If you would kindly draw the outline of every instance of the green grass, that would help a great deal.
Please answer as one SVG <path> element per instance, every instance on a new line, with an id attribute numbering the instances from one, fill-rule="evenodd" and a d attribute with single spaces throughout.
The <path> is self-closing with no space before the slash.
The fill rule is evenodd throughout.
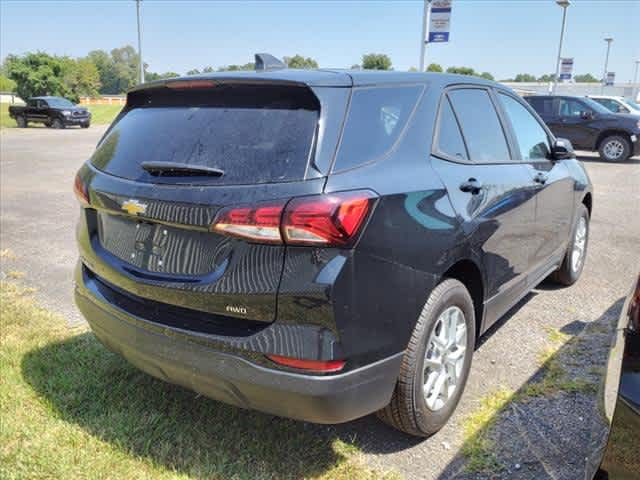
<path id="1" fill-rule="evenodd" d="M 0 103 L 0 128 L 16 127 L 16 122 L 11 118 L 9 116 L 8 110 L 9 104 L 5 103 Z"/>
<path id="2" fill-rule="evenodd" d="M 325 479 L 352 480 L 386 478 L 391 476 L 366 468 L 356 447 L 327 429 L 228 406 L 154 379 L 140 372 L 101 346 L 90 332 L 82 330 L 69 331 L 64 319 L 37 306 L 31 296 L 32 291 L 8 282 L 0 282 L 0 379 L 0 479 L 41 479 L 74 478 L 110 479 Z"/>
<path id="3" fill-rule="evenodd" d="M 490 472 L 498 470 L 500 467 L 493 452 L 494 445 L 489 435 L 491 429 L 501 411 L 506 407 L 513 398 L 514 392 L 505 388 L 500 389 L 488 395 L 480 400 L 480 406 L 464 419 L 463 425 L 464 437 L 464 442 L 461 452 L 468 459 L 465 467 L 468 472 Z"/>
<path id="4" fill-rule="evenodd" d="M 480 400 L 480 406 L 463 420 L 464 438 L 464 443 L 461 451 L 467 460 L 465 467 L 468 472 L 482 472 L 487 473 L 500 471 L 503 467 L 498 461 L 494 451 L 495 444 L 491 439 L 491 431 L 501 412 L 512 402 L 526 402 L 536 397 L 549 397 L 560 392 L 585 393 L 592 393 L 596 391 L 598 386 L 593 381 L 577 378 L 571 378 L 561 362 L 568 363 L 568 358 L 561 358 L 561 353 L 568 357 L 582 341 L 580 337 L 572 337 L 550 327 L 547 331 L 550 344 L 538 355 L 539 375 L 516 392 L 502 388 L 488 395 Z"/>
<path id="5" fill-rule="evenodd" d="M 91 105 L 86 107 L 92 112 L 92 124 L 95 125 L 107 124 L 111 123 L 122 107 L 121 105 Z M 15 120 L 10 117 L 8 111 L 9 104 L 3 102 L 0 106 L 0 128 L 13 128 L 17 127 Z M 30 127 L 41 126 L 37 124 L 30 124 Z"/>
<path id="6" fill-rule="evenodd" d="M 92 114 L 92 124 L 98 125 L 103 124 L 110 124 L 124 106 L 120 105 L 89 105 L 87 107 Z"/>

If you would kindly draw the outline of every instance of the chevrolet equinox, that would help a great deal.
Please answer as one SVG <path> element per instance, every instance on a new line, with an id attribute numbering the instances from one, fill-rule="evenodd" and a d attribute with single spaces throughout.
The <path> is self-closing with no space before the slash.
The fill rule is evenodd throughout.
<path id="1" fill-rule="evenodd" d="M 316 423 L 341 423 L 375 412 L 387 423 L 409 434 L 428 437 L 442 427 L 454 411 L 466 383 L 477 338 L 547 276 L 566 286 L 579 278 L 585 261 L 592 201 L 592 184 L 568 141 L 556 139 L 530 106 L 506 87 L 474 77 L 439 74 L 362 71 L 266 69 L 254 72 L 230 72 L 165 80 L 141 85 L 128 93 L 126 105 L 78 173 L 73 187 L 82 207 L 77 233 L 80 256 L 75 275 L 75 301 L 99 340 L 144 372 L 229 404 Z"/>

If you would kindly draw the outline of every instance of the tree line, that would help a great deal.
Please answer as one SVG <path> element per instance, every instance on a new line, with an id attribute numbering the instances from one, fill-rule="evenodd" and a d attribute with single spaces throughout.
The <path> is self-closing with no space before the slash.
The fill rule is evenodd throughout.
<path id="1" fill-rule="evenodd" d="M 65 97 L 76 102 L 83 96 L 96 96 L 102 94 L 122 94 L 138 83 L 139 67 L 139 57 L 135 49 L 129 44 L 108 52 L 104 50 L 93 50 L 84 57 L 76 58 L 48 54 L 40 51 L 27 53 L 23 55 L 8 55 L 0 67 L 0 91 L 11 91 L 24 98 L 40 95 L 53 95 Z M 379 53 L 369 53 L 362 56 L 361 63 L 352 65 L 351 69 L 393 70 L 392 60 L 388 55 Z M 255 65 L 252 61 L 244 64 L 234 64 L 218 67 L 206 66 L 189 70 L 185 74 L 190 75 L 220 71 L 254 70 Z M 297 54 L 291 57 L 283 56 L 283 61 L 291 68 L 313 69 L 319 66 L 315 59 Z M 450 66 L 446 69 L 447 73 L 477 76 L 494 81 L 494 76 L 488 72 L 477 72 L 471 67 Z M 513 78 L 504 81 L 527 82 L 548 82 L 553 81 L 554 75 L 544 75 L 539 77 L 526 73 L 520 73 Z M 144 64 L 144 76 L 147 81 L 178 77 L 179 73 L 171 71 L 161 73 L 150 71 L 147 64 Z M 599 82 L 592 74 L 574 76 L 575 82 Z M 426 69 L 431 72 L 444 72 L 444 68 L 440 64 L 432 63 Z M 416 71 L 416 67 L 411 67 L 409 71 Z"/>

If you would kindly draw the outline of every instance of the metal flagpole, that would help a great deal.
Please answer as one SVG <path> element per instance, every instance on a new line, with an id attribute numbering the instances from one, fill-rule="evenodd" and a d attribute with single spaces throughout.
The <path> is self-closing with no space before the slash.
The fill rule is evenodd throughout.
<path id="1" fill-rule="evenodd" d="M 425 70 L 425 62 L 426 50 L 428 41 L 429 25 L 431 13 L 431 0 L 424 0 L 423 20 L 423 24 L 421 42 L 421 51 L 420 56 L 419 71 L 424 72 Z"/>
<path id="2" fill-rule="evenodd" d="M 141 0 L 136 0 L 137 20 L 138 45 L 139 65 L 139 83 L 141 84 L 145 82 L 144 75 L 144 63 L 142 58 L 141 35 L 140 9 L 140 4 Z"/>

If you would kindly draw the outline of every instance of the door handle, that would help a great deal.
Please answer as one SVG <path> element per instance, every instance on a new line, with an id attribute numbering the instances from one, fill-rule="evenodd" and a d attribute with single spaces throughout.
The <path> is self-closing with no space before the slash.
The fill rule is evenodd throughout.
<path id="1" fill-rule="evenodd" d="M 469 178 L 466 182 L 461 183 L 459 187 L 461 191 L 465 192 L 469 192 L 473 194 L 478 194 L 483 187 L 481 182 L 474 178 Z"/>
<path id="2" fill-rule="evenodd" d="M 545 174 L 541 172 L 540 172 L 536 174 L 534 178 L 534 182 L 543 185 L 547 182 L 548 178 L 549 177 Z"/>

